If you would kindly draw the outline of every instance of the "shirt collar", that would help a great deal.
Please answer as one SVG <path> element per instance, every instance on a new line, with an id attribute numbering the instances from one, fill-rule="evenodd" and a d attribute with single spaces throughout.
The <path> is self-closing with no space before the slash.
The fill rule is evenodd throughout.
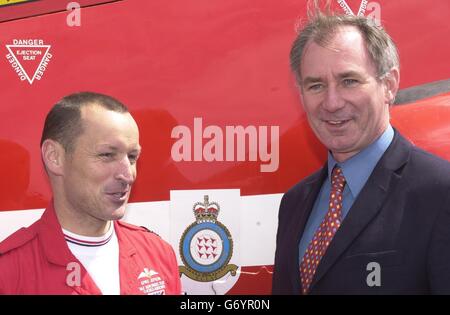
<path id="1" fill-rule="evenodd" d="M 112 222 L 110 222 L 109 227 L 107 231 L 104 235 L 96 237 L 80 235 L 69 231 L 63 228 L 62 229 L 65 239 L 68 242 L 75 245 L 89 247 L 97 247 L 106 245 L 112 239 L 114 232 L 114 226 Z"/>
<path id="2" fill-rule="evenodd" d="M 338 163 L 332 156 L 331 152 L 328 152 L 328 178 L 331 179 L 331 173 L 335 165 L 337 164 L 341 167 L 348 186 L 353 197 L 356 198 L 368 179 L 376 165 L 393 140 L 394 135 L 394 131 L 390 123 L 383 134 L 371 144 L 358 153 L 342 163 Z"/>
<path id="3" fill-rule="evenodd" d="M 54 201 L 52 200 L 40 219 L 40 225 L 38 235 L 42 247 L 48 260 L 52 263 L 64 266 L 71 262 L 78 262 L 69 249 L 64 237 L 61 226 L 57 218 L 56 212 L 54 208 Z"/>
<path id="4" fill-rule="evenodd" d="M 67 266 L 71 262 L 79 262 L 77 260 L 70 250 L 65 240 L 62 228 L 58 220 L 54 206 L 54 201 L 52 200 L 40 219 L 39 238 L 43 249 L 48 260 L 52 263 L 63 266 Z M 127 239 L 122 241 L 126 236 L 121 230 L 120 226 L 120 221 L 114 220 L 113 222 L 114 226 L 113 228 L 119 242 L 119 251 L 121 256 L 127 257 L 132 256 L 136 253 L 136 249 L 133 245 L 131 240 Z"/>

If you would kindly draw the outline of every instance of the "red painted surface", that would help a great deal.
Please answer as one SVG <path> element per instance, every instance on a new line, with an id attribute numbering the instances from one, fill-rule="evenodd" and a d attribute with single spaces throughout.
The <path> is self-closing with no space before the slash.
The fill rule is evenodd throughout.
<path id="1" fill-rule="evenodd" d="M 108 4 L 82 8 L 81 27 L 68 27 L 66 23 L 67 11 L 0 23 L 0 84 L 1 88 L 0 123 L 0 211 L 46 207 L 50 196 L 50 190 L 41 164 L 39 142 L 45 116 L 51 106 L 63 96 L 76 91 L 90 90 L 113 95 L 128 105 L 140 128 L 143 153 L 138 165 L 138 177 L 130 202 L 168 200 L 170 189 L 225 188 L 240 188 L 242 195 L 281 193 L 322 165 L 327 151 L 317 140 L 308 126 L 288 64 L 288 55 L 298 19 L 305 16 L 305 2 L 297 0 L 273 1 L 154 0 L 150 1 L 125 0 Z M 427 1 L 423 0 L 380 0 L 384 25 L 398 44 L 401 58 L 401 89 L 449 78 L 450 26 L 447 20 L 450 9 L 448 0 Z M 204 125 L 280 126 L 280 166 L 275 173 L 260 173 L 260 162 L 173 162 L 170 153 L 172 145 L 171 130 L 178 125 L 193 126 L 194 117 L 202 117 Z M 416 144 L 450 161 L 450 93 L 392 109 L 392 124 Z M 41 80 L 30 84 L 19 79 L 6 58 L 6 46 L 15 39 L 41 39 L 51 47 L 52 58 Z M 256 267 L 244 267 L 245 273 L 230 294 L 244 293 L 251 273 L 258 269 L 262 281 L 251 285 L 255 293 L 270 293 L 271 274 Z M 360 1 L 347 1 L 355 11 Z"/>
<path id="2" fill-rule="evenodd" d="M 0 14 L 0 22 L 6 21 L 10 21 L 23 18 L 32 17 L 43 14 L 49 14 L 66 10 L 68 3 L 75 1 L 47 0 L 29 0 L 26 2 L 21 2 L 1 7 Z M 82 7 L 90 6 L 99 4 L 103 4 L 122 0 L 77 0 L 76 2 Z"/>
<path id="3" fill-rule="evenodd" d="M 198 0 L 187 5 L 185 1 L 144 1 L 128 0 L 82 9 L 82 27 L 69 27 L 65 24 L 67 12 L 63 12 L 10 22 L 0 23 L 1 49 L 0 67 L 2 92 L 2 104 L 0 108 L 0 135 L 2 143 L 2 172 L 0 210 L 44 207 L 49 199 L 49 190 L 40 163 L 39 140 L 44 118 L 51 105 L 63 96 L 74 91 L 93 90 L 114 95 L 127 104 L 140 124 L 144 152 L 139 164 L 139 175 L 131 201 L 167 200 L 171 189 L 240 187 L 243 194 L 283 193 L 287 188 L 320 166 L 325 156 L 325 151 L 315 138 L 306 123 L 288 66 L 288 54 L 297 18 L 305 15 L 305 3 L 294 0 L 275 5 L 273 1 L 235 1 L 231 2 Z M 448 1 L 398 1 L 381 1 L 383 20 L 399 46 L 402 64 L 401 87 L 407 87 L 448 78 L 448 59 L 450 43 L 442 39 L 450 32 L 445 13 L 450 11 Z M 192 126 L 194 117 L 202 117 L 205 124 L 225 125 L 278 125 L 281 133 L 280 166 L 276 173 L 261 173 L 256 162 L 172 162 L 169 150 L 174 141 L 170 136 L 171 129 L 178 124 Z M 4 57 L 6 48 L 13 39 L 38 38 L 51 45 L 52 58 L 42 79 L 33 83 L 21 82 Z M 449 158 L 448 146 L 440 145 L 449 138 L 439 136 L 437 125 L 448 122 L 448 100 L 436 110 L 441 114 L 435 115 L 426 102 L 416 106 L 414 112 L 407 106 L 394 110 L 394 117 L 415 114 L 418 107 L 423 106 L 429 120 L 421 121 L 429 127 L 419 133 L 417 126 L 400 117 L 401 129 L 410 137 L 444 157 Z M 359 1 L 348 1 L 351 7 L 356 8 Z"/>

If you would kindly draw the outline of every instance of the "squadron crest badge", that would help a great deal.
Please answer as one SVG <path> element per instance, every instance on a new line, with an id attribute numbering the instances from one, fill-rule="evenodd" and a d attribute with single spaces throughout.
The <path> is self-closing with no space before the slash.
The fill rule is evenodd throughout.
<path id="1" fill-rule="evenodd" d="M 181 236 L 179 247 L 180 255 L 184 265 L 179 268 L 181 274 L 184 274 L 195 281 L 206 282 L 214 281 L 221 278 L 230 272 L 232 276 L 236 275 L 237 266 L 233 264 L 228 264 L 233 254 L 233 242 L 232 237 L 228 229 L 220 222 L 217 219 L 220 212 L 220 207 L 218 203 L 209 201 L 209 195 L 204 195 L 204 202 L 196 202 L 193 206 L 193 211 L 196 221 L 187 227 Z"/>

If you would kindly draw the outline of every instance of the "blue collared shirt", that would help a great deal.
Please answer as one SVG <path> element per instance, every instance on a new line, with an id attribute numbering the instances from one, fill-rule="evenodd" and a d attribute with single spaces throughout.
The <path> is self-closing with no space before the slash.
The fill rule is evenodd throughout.
<path id="1" fill-rule="evenodd" d="M 331 153 L 328 151 L 328 176 L 321 188 L 318 197 L 315 202 L 310 216 L 308 220 L 303 234 L 299 244 L 299 261 L 300 263 L 308 246 L 328 210 L 328 205 L 330 196 L 331 184 L 331 172 L 337 163 L 341 168 L 346 181 L 343 194 L 342 217 L 343 221 L 360 192 L 366 183 L 376 165 L 393 140 L 394 135 L 394 131 L 390 123 L 387 128 L 380 137 L 367 147 L 349 159 L 341 163 L 336 162 Z"/>

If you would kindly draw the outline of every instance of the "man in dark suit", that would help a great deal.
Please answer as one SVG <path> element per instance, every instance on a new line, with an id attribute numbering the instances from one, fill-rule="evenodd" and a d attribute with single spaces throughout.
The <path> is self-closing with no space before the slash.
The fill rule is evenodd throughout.
<path id="1" fill-rule="evenodd" d="M 450 163 L 415 147 L 389 124 L 389 107 L 394 101 L 399 83 L 399 61 L 396 47 L 387 33 L 366 17 L 344 16 L 333 16 L 317 13 L 297 36 L 291 51 L 291 67 L 297 78 L 308 122 L 318 138 L 328 149 L 328 161 L 323 168 L 291 188 L 283 197 L 280 205 L 273 282 L 273 294 L 409 294 L 450 293 Z"/>

